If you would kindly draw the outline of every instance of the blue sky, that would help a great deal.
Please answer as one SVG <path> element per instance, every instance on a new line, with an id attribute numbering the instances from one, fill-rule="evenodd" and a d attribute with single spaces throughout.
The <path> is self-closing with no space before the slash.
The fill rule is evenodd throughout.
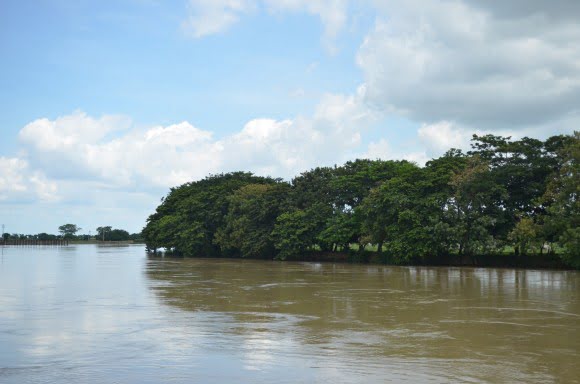
<path id="1" fill-rule="evenodd" d="M 576 1 L 518 0 L 507 5 L 475 0 L 376 1 L 322 0 L 187 0 L 172 2 L 150 0 L 84 1 L 45 0 L 36 2 L 4 1 L 0 4 L 0 221 L 10 233 L 55 232 L 60 224 L 76 223 L 87 232 L 105 224 L 138 232 L 168 188 L 213 173 L 240 169 L 287 178 L 317 165 L 330 165 L 358 157 L 410 159 L 420 164 L 452 147 L 467 148 L 472 132 L 544 138 L 554 134 L 569 133 L 579 126 L 580 82 L 580 6 Z"/>

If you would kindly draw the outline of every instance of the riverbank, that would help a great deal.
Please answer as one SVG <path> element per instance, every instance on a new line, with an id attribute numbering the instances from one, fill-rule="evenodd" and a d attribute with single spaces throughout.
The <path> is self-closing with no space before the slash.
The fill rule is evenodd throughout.
<path id="1" fill-rule="evenodd" d="M 300 261 L 337 262 L 391 265 L 425 266 L 458 267 L 478 267 L 501 268 L 542 269 L 569 270 L 574 270 L 574 268 L 565 264 L 561 258 L 555 254 L 532 254 L 526 255 L 504 254 L 495 254 L 471 256 L 461 255 L 448 255 L 422 259 L 417 259 L 406 262 L 400 262 L 391 258 L 387 255 L 369 251 L 361 252 L 325 252 L 316 251 L 305 253 L 303 258 L 294 258 L 291 260 Z"/>
<path id="2" fill-rule="evenodd" d="M 577 270 L 566 264 L 557 254 L 532 254 L 528 255 L 500 254 L 480 255 L 476 256 L 454 255 L 439 256 L 435 258 L 416 259 L 405 262 L 395 260 L 386 255 L 371 251 L 332 252 L 316 251 L 308 251 L 297 257 L 288 258 L 280 261 L 319 262 L 326 262 L 350 264 L 389 265 L 393 266 L 456 267 L 501 268 L 536 269 L 565 270 Z M 247 258 L 235 257 L 229 256 L 211 258 L 237 260 L 265 260 L 261 258 Z M 167 252 L 161 252 L 164 256 L 182 258 L 182 255 L 177 255 Z M 186 256 L 183 258 L 199 258 Z M 207 256 L 199 256 L 203 258 Z"/>

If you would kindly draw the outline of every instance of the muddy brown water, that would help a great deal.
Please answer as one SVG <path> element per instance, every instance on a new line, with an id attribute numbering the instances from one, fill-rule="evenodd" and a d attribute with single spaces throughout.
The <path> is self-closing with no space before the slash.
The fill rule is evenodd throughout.
<path id="1" fill-rule="evenodd" d="M 389 382 L 430 383 L 580 383 L 580 273 L 572 271 L 404 267 L 316 263 L 286 263 L 265 261 L 161 258 L 147 256 L 142 246 L 102 247 L 93 244 L 62 247 L 3 247 L 0 262 L 0 383 L 380 383 Z"/>

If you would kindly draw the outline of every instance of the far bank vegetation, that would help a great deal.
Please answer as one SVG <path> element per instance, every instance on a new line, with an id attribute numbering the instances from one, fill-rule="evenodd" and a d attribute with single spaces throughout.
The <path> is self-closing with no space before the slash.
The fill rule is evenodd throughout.
<path id="1" fill-rule="evenodd" d="M 520 256 L 546 254 L 556 255 L 568 266 L 580 267 L 580 206 L 579 200 L 580 134 L 553 136 L 544 141 L 526 137 L 519 140 L 491 135 L 473 136 L 471 152 L 454 149 L 420 167 L 411 162 L 357 159 L 340 166 L 315 168 L 298 175 L 289 182 L 276 178 L 258 176 L 245 172 L 214 175 L 173 188 L 149 218 L 143 232 L 147 247 L 153 251 L 164 248 L 178 255 L 204 257 L 238 257 L 272 259 L 303 259 L 305 254 L 360 253 L 370 251 L 388 263 L 408 263 L 435 262 L 451 255 L 468 256 L 474 259 L 512 254 Z"/>

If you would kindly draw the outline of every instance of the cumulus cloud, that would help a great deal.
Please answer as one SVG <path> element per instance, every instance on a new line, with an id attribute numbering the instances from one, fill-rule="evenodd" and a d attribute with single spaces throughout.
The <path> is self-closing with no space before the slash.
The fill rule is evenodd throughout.
<path id="1" fill-rule="evenodd" d="M 125 130 L 130 126 L 131 120 L 125 117 L 108 115 L 97 119 L 87 116 L 83 111 L 76 111 L 71 114 L 66 116 L 60 117 L 52 121 L 46 118 L 38 119 L 28 124 L 20 131 L 19 136 L 22 141 L 35 143 L 38 150 L 51 151 L 66 150 L 76 146 L 101 140 L 113 132 Z"/>
<path id="2" fill-rule="evenodd" d="M 0 157 L 0 200 L 7 200 L 22 201 L 32 199 L 38 199 L 44 201 L 52 201 L 57 199 L 57 188 L 55 183 L 48 180 L 42 172 L 31 170 L 27 161 L 19 158 L 14 158 Z"/>
<path id="3" fill-rule="evenodd" d="M 72 179 L 103 180 L 116 187 L 126 187 L 136 184 L 169 186 L 184 182 L 188 179 L 201 177 L 219 161 L 219 146 L 211 140 L 212 134 L 197 128 L 186 122 L 162 127 L 158 126 L 143 130 L 119 130 L 119 121 L 125 126 L 127 119 L 117 116 L 106 116 L 96 119 L 79 112 L 53 120 L 39 119 L 26 125 L 20 133 L 20 139 L 25 144 L 31 160 L 34 165 L 42 168 L 47 175 L 56 179 Z M 118 131 L 115 136 L 108 136 L 107 132 Z"/>
<path id="4" fill-rule="evenodd" d="M 580 107 L 580 24 L 565 11 L 578 7 L 578 2 L 519 1 L 521 8 L 513 6 L 512 2 L 410 0 L 406 1 L 374 2 L 380 13 L 376 25 L 366 38 L 358 54 L 357 61 L 364 74 L 368 101 L 379 108 L 404 115 L 416 121 L 430 123 L 442 121 L 454 121 L 463 126 L 486 129 L 515 128 L 543 124 L 577 112 Z"/>
<path id="5" fill-rule="evenodd" d="M 383 138 L 377 141 L 369 143 L 367 150 L 361 157 L 371 159 L 382 159 L 384 160 L 392 158 L 393 152 L 390 143 L 385 139 Z"/>
<path id="6" fill-rule="evenodd" d="M 324 27 L 322 41 L 325 47 L 332 53 L 336 52 L 335 41 L 347 22 L 348 0 L 264 0 L 264 2 L 271 11 L 278 12 L 306 12 L 312 15 L 319 17 Z"/>
<path id="7" fill-rule="evenodd" d="M 322 39 L 325 46 L 331 51 L 335 51 L 334 42 L 347 20 L 347 0 L 190 0 L 188 4 L 188 16 L 182 25 L 186 32 L 194 37 L 199 38 L 225 31 L 238 22 L 242 16 L 262 8 L 267 8 L 271 13 L 304 12 L 319 17 L 324 27 Z"/>
<path id="8" fill-rule="evenodd" d="M 426 151 L 415 148 L 417 147 L 410 148 L 409 146 L 403 147 L 395 147 L 388 142 L 387 140 L 383 138 L 369 143 L 366 151 L 359 157 L 362 158 L 386 160 L 405 160 L 416 163 L 417 165 L 422 166 L 431 159 L 431 158 Z"/>
<path id="9" fill-rule="evenodd" d="M 577 15 L 580 14 L 580 3 L 575 0 L 521 0 L 499 1 L 477 0 L 466 0 L 467 3 L 473 6 L 489 12 L 501 18 L 526 17 L 533 15 L 540 15 L 551 18 L 558 19 L 562 19 L 572 21 L 577 21 Z"/>
<path id="10" fill-rule="evenodd" d="M 430 154 L 439 154 L 452 148 L 465 149 L 469 147 L 469 143 L 473 134 L 458 127 L 452 123 L 447 121 L 442 121 L 431 124 L 423 124 L 418 131 L 418 136 L 421 142 L 427 149 Z"/>
<path id="11" fill-rule="evenodd" d="M 329 165 L 346 160 L 351 152 L 361 144 L 361 134 L 370 123 L 376 120 L 375 113 L 367 108 L 362 102 L 362 93 L 352 96 L 328 94 L 321 100 L 313 116 L 309 118 L 301 117 L 280 121 L 269 119 L 255 119 L 247 123 L 241 132 L 220 141 L 228 155 L 224 157 L 224 168 L 230 170 L 242 164 L 258 173 L 290 177 L 313 166 L 324 164 Z"/>
<path id="12" fill-rule="evenodd" d="M 5 197 L 7 192 L 21 192 L 26 190 L 26 186 L 24 184 L 23 173 L 27 167 L 27 163 L 21 159 L 15 158 L 0 157 L 0 198 Z"/>
<path id="13" fill-rule="evenodd" d="M 182 25 L 186 32 L 197 38 L 222 32 L 226 30 L 240 19 L 240 15 L 251 11 L 255 6 L 255 0 L 190 0 L 188 4 L 188 16 Z"/>
<path id="14" fill-rule="evenodd" d="M 187 122 L 144 129 L 133 128 L 127 129 L 127 119 L 116 116 L 91 117 L 79 112 L 52 120 L 38 119 L 26 125 L 20 132 L 20 138 L 25 147 L 28 158 L 34 169 L 41 169 L 50 179 L 63 181 L 78 180 L 100 180 L 109 188 L 165 188 L 201 178 L 210 173 L 244 170 L 249 170 L 261 174 L 290 177 L 316 164 L 331 164 L 346 160 L 349 151 L 353 151 L 361 144 L 361 133 L 377 116 L 362 103 L 365 89 L 361 89 L 354 95 L 349 96 L 329 94 L 323 97 L 312 117 L 297 117 L 293 119 L 279 120 L 260 118 L 247 122 L 239 132 L 220 138 L 214 138 L 212 132 L 198 128 Z M 48 195 L 54 192 L 42 177 L 38 174 L 33 181 L 39 195 Z M 20 163 L 11 163 L 11 169 L 16 169 Z M 63 168 L 76 170 L 64 173 Z"/>

